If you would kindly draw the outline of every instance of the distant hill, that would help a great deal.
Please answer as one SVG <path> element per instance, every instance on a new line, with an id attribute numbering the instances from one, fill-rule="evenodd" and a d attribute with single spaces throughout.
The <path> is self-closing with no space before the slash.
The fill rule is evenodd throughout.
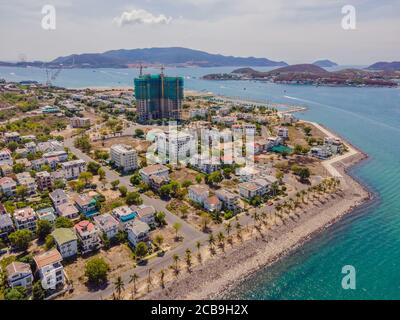
<path id="1" fill-rule="evenodd" d="M 162 64 L 168 66 L 197 66 L 206 67 L 229 66 L 286 66 L 287 64 L 282 61 L 273 61 L 266 58 L 244 57 L 225 56 L 218 54 L 212 54 L 202 51 L 178 47 L 169 47 L 165 48 L 129 49 L 112 50 L 103 53 L 77 54 L 57 58 L 49 63 L 55 65 L 62 64 L 66 66 L 98 68 L 96 67 L 128 67 L 131 65 L 137 65 L 141 63 L 146 64 Z"/>
<path id="2" fill-rule="evenodd" d="M 395 61 L 391 62 L 378 62 L 373 64 L 366 68 L 369 70 L 373 70 L 390 71 L 400 71 L 400 61 Z"/>
<path id="3" fill-rule="evenodd" d="M 313 66 L 314 65 L 324 68 L 329 67 L 333 67 L 338 66 L 338 64 L 330 60 L 326 60 L 328 59 L 324 60 L 318 60 L 314 62 L 313 61 Z"/>
<path id="4" fill-rule="evenodd" d="M 289 74 L 293 73 L 300 74 L 298 73 L 311 74 L 325 74 L 329 72 L 320 67 L 313 64 L 295 64 L 297 65 L 292 65 L 272 70 L 267 73 L 270 75 Z"/>

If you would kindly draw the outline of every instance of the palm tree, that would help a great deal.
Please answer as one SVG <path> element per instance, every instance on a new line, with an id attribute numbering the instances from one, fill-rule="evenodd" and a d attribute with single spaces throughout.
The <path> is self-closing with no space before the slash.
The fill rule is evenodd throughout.
<path id="1" fill-rule="evenodd" d="M 124 289 L 125 289 L 124 287 L 124 283 L 121 277 L 122 276 L 118 276 L 117 280 L 114 283 L 115 289 L 117 293 L 118 300 L 122 299 L 121 298 L 121 294 Z"/>
<path id="2" fill-rule="evenodd" d="M 220 248 L 223 250 L 221 251 L 224 251 L 224 247 L 225 243 L 224 244 L 225 238 L 225 237 L 222 231 L 220 231 L 217 236 Z"/>
<path id="3" fill-rule="evenodd" d="M 163 290 L 165 287 L 164 279 L 165 275 L 165 270 L 163 269 L 161 269 L 159 273 L 160 277 L 160 284 Z"/>
<path id="4" fill-rule="evenodd" d="M 137 281 L 139 278 L 139 276 L 135 273 L 131 275 L 130 278 L 129 283 L 132 283 L 133 281 L 133 291 L 136 295 L 137 292 L 137 288 L 136 285 Z"/>
<path id="5" fill-rule="evenodd" d="M 215 239 L 213 234 L 211 233 L 209 236 L 208 240 L 210 248 L 212 248 L 215 243 Z"/>
<path id="6" fill-rule="evenodd" d="M 201 263 L 202 259 L 201 252 L 200 253 L 201 242 L 199 241 L 196 242 L 197 254 L 197 258 L 200 263 Z"/>
<path id="7" fill-rule="evenodd" d="M 179 271 L 179 264 L 178 264 L 180 259 L 178 255 L 176 254 L 174 254 L 173 257 L 174 264 L 173 267 L 174 270 L 176 275 L 178 275 Z"/>
<path id="8" fill-rule="evenodd" d="M 185 252 L 185 258 L 188 270 L 190 270 L 191 264 L 192 264 L 191 257 L 192 259 L 191 252 L 191 251 L 188 247 Z"/>
<path id="9" fill-rule="evenodd" d="M 232 227 L 230 222 L 229 222 L 227 223 L 226 223 L 224 227 L 225 227 L 225 230 L 229 236 Z"/>
<path id="10" fill-rule="evenodd" d="M 148 276 L 147 280 L 148 288 L 148 293 L 150 290 L 150 286 L 152 285 L 152 281 L 151 274 L 152 270 L 150 267 L 148 270 Z"/>

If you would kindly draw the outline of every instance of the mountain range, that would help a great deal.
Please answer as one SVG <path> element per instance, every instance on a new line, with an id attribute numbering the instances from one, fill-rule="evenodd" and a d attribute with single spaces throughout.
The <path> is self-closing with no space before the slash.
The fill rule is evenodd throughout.
<path id="1" fill-rule="evenodd" d="M 220 54 L 213 54 L 202 51 L 179 47 L 167 47 L 165 48 L 125 49 L 107 51 L 102 53 L 94 53 L 74 54 L 57 58 L 49 62 L 22 62 L 13 65 L 19 66 L 29 65 L 36 66 L 45 64 L 48 67 L 58 67 L 61 65 L 65 68 L 125 68 L 137 66 L 140 64 L 148 65 L 183 66 L 217 67 L 224 66 L 251 66 L 256 67 L 287 66 L 288 64 L 283 61 L 273 61 L 266 58 L 225 56 Z M 12 65 L 11 63 L 0 63 L 0 65 Z"/>

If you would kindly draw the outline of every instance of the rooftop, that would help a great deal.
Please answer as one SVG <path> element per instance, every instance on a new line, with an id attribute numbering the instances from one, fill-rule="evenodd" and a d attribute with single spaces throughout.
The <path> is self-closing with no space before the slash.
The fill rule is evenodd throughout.
<path id="1" fill-rule="evenodd" d="M 38 255 L 33 258 L 38 268 L 40 269 L 46 266 L 62 261 L 62 257 L 60 253 L 56 249 L 52 249 L 52 250 L 46 252 Z"/>
<path id="2" fill-rule="evenodd" d="M 57 244 L 61 245 L 78 239 L 75 233 L 72 229 L 68 228 L 57 228 L 51 233 L 57 243 Z"/>
<path id="3" fill-rule="evenodd" d="M 13 262 L 6 267 L 6 269 L 8 276 L 19 273 L 32 273 L 30 265 L 28 263 L 24 263 L 15 261 L 16 262 Z"/>

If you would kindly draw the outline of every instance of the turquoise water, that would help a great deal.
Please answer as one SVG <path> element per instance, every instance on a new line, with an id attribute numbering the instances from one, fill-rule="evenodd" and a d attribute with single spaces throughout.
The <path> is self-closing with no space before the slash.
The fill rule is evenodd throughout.
<path id="1" fill-rule="evenodd" d="M 231 298 L 269 299 L 400 299 L 400 190 L 398 186 L 400 179 L 400 89 L 378 88 L 362 88 L 295 86 L 268 84 L 253 82 L 231 81 L 213 82 L 198 79 L 203 74 L 214 72 L 230 72 L 233 68 L 179 68 L 166 70 L 169 75 L 185 75 L 185 86 L 191 89 L 208 91 L 229 96 L 282 103 L 290 103 L 307 106 L 309 111 L 298 114 L 301 118 L 319 122 L 332 129 L 370 155 L 370 159 L 352 169 L 352 173 L 375 193 L 375 200 L 354 212 L 306 244 L 294 254 L 271 267 L 261 271 L 248 279 L 231 294 Z M 62 70 L 55 84 L 72 87 L 93 86 L 111 86 L 132 85 L 136 70 L 113 69 L 95 70 L 75 70 Z M 44 71 L 39 69 L 0 68 L 0 77 L 9 80 L 35 80 L 44 81 Z M 342 290 L 341 285 L 342 275 L 341 270 L 344 265 L 353 265 L 356 269 L 357 290 Z"/>

